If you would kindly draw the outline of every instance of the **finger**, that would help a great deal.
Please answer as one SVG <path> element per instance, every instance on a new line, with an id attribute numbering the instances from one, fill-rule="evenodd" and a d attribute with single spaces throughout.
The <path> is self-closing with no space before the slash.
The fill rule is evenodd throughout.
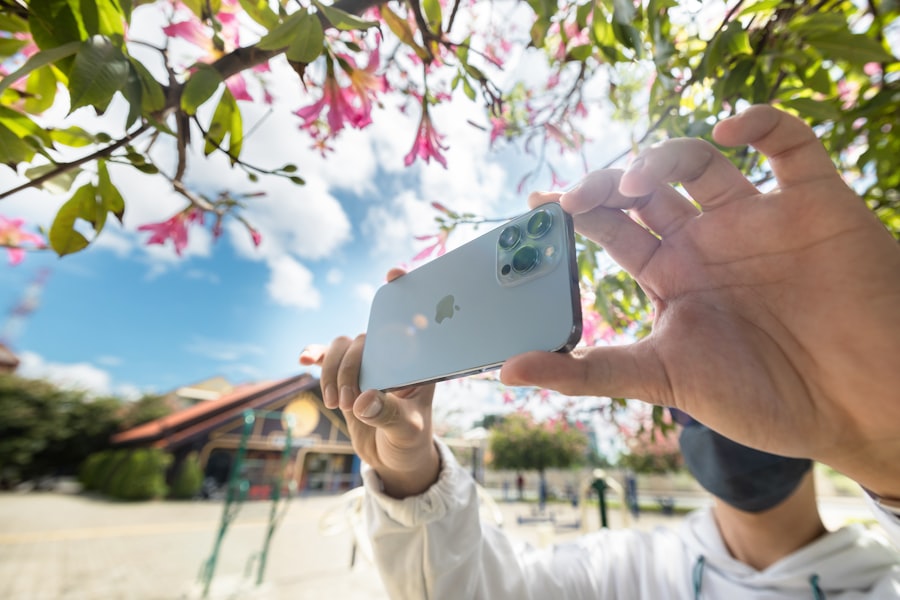
<path id="1" fill-rule="evenodd" d="M 358 336 L 347 346 L 337 370 L 337 388 L 339 392 L 339 406 L 343 411 L 351 410 L 356 399 L 360 395 L 359 384 L 359 375 L 365 337 L 363 334 Z"/>
<path id="2" fill-rule="evenodd" d="M 624 173 L 619 184 L 619 191 L 626 196 L 642 196 L 652 193 L 663 184 L 681 183 L 694 200 L 704 209 L 711 209 L 737 199 L 758 194 L 757 190 L 735 166 L 710 143 L 699 139 L 678 138 L 663 142 L 642 152 Z"/>
<path id="3" fill-rule="evenodd" d="M 339 406 L 338 370 L 341 364 L 345 352 L 352 342 L 349 337 L 339 337 L 334 340 L 326 352 L 322 364 L 322 371 L 320 377 L 320 383 L 323 395 L 323 401 L 326 407 L 332 409 Z"/>
<path id="4" fill-rule="evenodd" d="M 681 228 L 686 221 L 699 215 L 700 211 L 686 198 L 667 185 L 659 186 L 647 194 L 637 197 L 624 195 L 619 190 L 619 184 L 623 171 L 609 169 L 590 173 L 574 188 L 563 195 L 560 201 L 564 209 L 572 214 L 579 214 L 590 210 L 600 202 L 606 207 L 633 211 L 651 230 L 664 237 Z"/>
<path id="5" fill-rule="evenodd" d="M 718 143 L 728 146 L 736 146 L 749 144 L 767 156 L 779 184 L 784 187 L 810 181 L 820 181 L 824 179 L 840 179 L 828 153 L 811 128 L 799 118 L 767 105 L 755 105 L 736 116 L 720 121 L 713 130 L 713 137 Z"/>
<path id="6" fill-rule="evenodd" d="M 390 282 L 406 274 L 408 272 L 401 268 L 393 268 L 388 271 L 386 277 L 386 281 Z"/>
<path id="7" fill-rule="evenodd" d="M 530 193 L 527 200 L 529 208 L 533 209 L 544 204 L 551 202 L 558 202 L 563 193 L 557 192 L 540 192 L 539 191 Z"/>
<path id="8" fill-rule="evenodd" d="M 584 395 L 633 398 L 657 404 L 671 404 L 671 396 L 664 370 L 655 355 L 644 341 L 629 346 L 578 348 L 568 354 L 559 353 L 531 352 L 516 356 L 506 361 L 500 372 L 501 381 L 507 385 L 534 386 L 556 390 L 571 397 Z"/>
<path id="9" fill-rule="evenodd" d="M 321 366 L 326 353 L 326 347 L 318 344 L 312 344 L 303 349 L 299 358 L 300 364 L 306 366 Z"/>

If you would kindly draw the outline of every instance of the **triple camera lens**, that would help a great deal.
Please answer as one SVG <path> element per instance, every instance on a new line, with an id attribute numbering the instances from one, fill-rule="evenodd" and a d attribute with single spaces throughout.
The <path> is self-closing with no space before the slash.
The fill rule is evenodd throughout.
<path id="1" fill-rule="evenodd" d="M 511 265 L 512 270 L 519 274 L 525 274 L 532 270 L 540 263 L 541 253 L 535 246 L 525 245 L 515 251 L 512 258 Z M 545 210 L 541 210 L 530 217 L 525 227 L 525 233 L 529 239 L 538 239 L 545 235 L 552 227 L 552 215 Z M 511 251 L 519 244 L 523 236 L 520 228 L 516 225 L 510 225 L 501 232 L 498 242 L 501 249 Z M 502 271 L 505 276 L 509 271 L 510 265 L 506 264 Z"/>

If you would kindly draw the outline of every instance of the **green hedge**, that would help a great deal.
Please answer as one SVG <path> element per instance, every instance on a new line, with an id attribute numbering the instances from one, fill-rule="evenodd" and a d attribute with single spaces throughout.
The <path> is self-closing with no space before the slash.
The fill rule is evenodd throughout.
<path id="1" fill-rule="evenodd" d="M 172 456 L 158 449 L 107 450 L 89 456 L 83 464 L 80 472 L 82 485 L 86 490 L 97 491 L 114 498 L 125 500 L 147 500 L 164 497 L 168 490 L 165 481 L 166 471 L 172 460 Z"/>
<path id="2" fill-rule="evenodd" d="M 192 452 L 185 457 L 179 466 L 170 491 L 170 497 L 177 499 L 190 499 L 196 497 L 200 492 L 203 481 L 203 471 L 200 465 L 199 457 L 196 452 Z"/>

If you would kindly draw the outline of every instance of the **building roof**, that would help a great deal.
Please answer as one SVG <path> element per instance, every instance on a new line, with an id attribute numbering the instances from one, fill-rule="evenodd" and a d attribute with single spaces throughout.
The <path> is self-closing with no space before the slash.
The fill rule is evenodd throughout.
<path id="1" fill-rule="evenodd" d="M 114 435 L 111 440 L 112 444 L 118 446 L 129 446 L 149 444 L 156 446 L 168 446 L 177 441 L 213 427 L 226 420 L 237 417 L 245 410 L 259 408 L 292 393 L 318 386 L 318 381 L 307 373 L 273 382 L 263 382 L 241 386 L 215 400 L 206 401 Z"/>
<path id="2" fill-rule="evenodd" d="M 0 344 L 0 366 L 16 368 L 19 364 L 19 360 L 13 352 L 8 347 L 1 343 Z"/>

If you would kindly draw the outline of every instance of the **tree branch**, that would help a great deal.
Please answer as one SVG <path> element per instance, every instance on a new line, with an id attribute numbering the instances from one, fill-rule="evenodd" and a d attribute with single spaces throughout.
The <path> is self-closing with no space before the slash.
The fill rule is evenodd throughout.
<path id="1" fill-rule="evenodd" d="M 116 150 L 129 143 L 150 128 L 150 123 L 144 123 L 138 129 L 119 140 L 105 147 L 77 160 L 65 163 L 60 163 L 52 170 L 38 177 L 9 190 L 0 193 L 0 200 L 19 192 L 32 187 L 38 187 L 45 182 L 83 164 L 111 155 Z"/>

